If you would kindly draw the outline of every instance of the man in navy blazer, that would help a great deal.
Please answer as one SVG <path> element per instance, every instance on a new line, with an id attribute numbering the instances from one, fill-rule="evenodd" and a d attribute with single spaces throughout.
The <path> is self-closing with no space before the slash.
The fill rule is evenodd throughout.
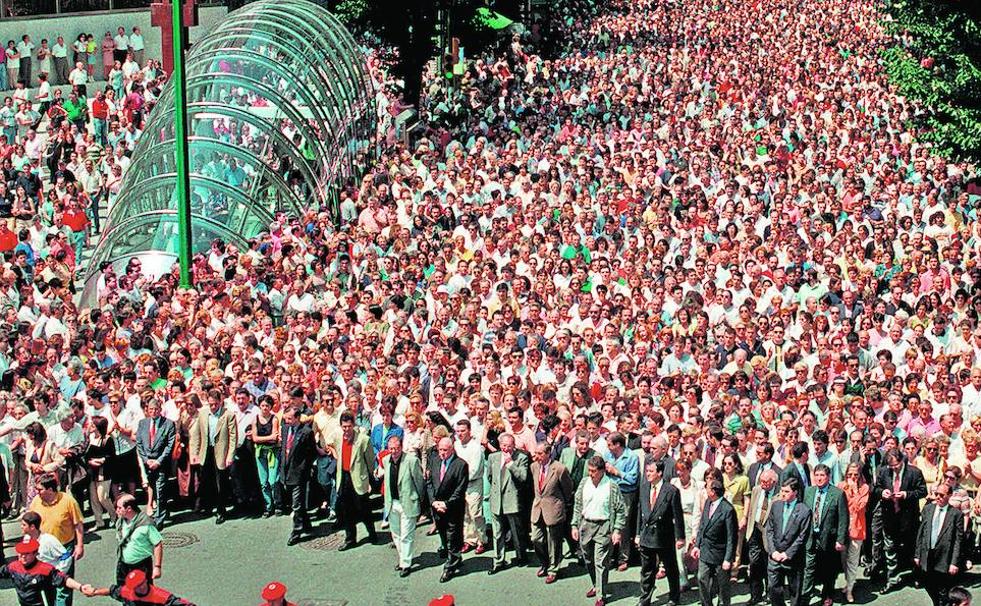
<path id="1" fill-rule="evenodd" d="M 706 485 L 707 497 L 702 512 L 695 544 L 691 554 L 698 560 L 698 579 L 700 599 L 703 606 L 712 606 L 714 597 L 718 593 L 720 606 L 729 606 L 731 595 L 730 571 L 736 554 L 736 541 L 738 530 L 735 508 L 723 497 L 725 490 L 721 481 L 713 480 Z"/>
<path id="2" fill-rule="evenodd" d="M 172 421 L 160 416 L 161 403 L 153 397 L 144 406 L 145 418 L 138 423 L 136 434 L 136 445 L 138 454 L 146 474 L 148 486 L 152 487 L 153 520 L 156 527 L 161 530 L 167 518 L 167 499 L 166 488 L 172 454 L 176 438 L 176 427 Z"/>
<path id="3" fill-rule="evenodd" d="M 805 606 L 801 594 L 806 543 L 811 531 L 811 512 L 801 500 L 801 486 L 796 478 L 791 477 L 784 480 L 781 487 L 780 498 L 772 507 L 767 524 L 766 532 L 772 550 L 768 564 L 768 582 L 772 606 Z"/>
<path id="4" fill-rule="evenodd" d="M 663 566 L 668 580 L 670 603 L 677 604 L 681 602 L 680 580 L 676 550 L 681 548 L 685 541 L 684 517 L 679 490 L 664 476 L 667 464 L 671 459 L 666 456 L 656 460 L 653 455 L 648 455 L 645 464 L 644 477 L 640 485 L 637 538 L 641 561 L 641 595 L 639 606 L 650 606 L 659 562 Z"/>

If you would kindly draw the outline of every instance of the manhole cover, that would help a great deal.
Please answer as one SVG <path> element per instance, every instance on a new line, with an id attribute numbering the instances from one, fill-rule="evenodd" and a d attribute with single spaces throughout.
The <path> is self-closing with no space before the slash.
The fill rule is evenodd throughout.
<path id="1" fill-rule="evenodd" d="M 313 550 L 324 551 L 336 550 L 343 544 L 344 538 L 343 533 L 335 533 L 330 535 L 320 537 L 301 543 L 304 548 Z M 311 606 L 320 606 L 319 603 L 315 605 Z M 334 602 L 329 602 L 329 604 L 334 604 Z M 328 602 L 323 603 L 328 605 Z"/>
<path id="2" fill-rule="evenodd" d="M 187 547 L 195 543 L 199 542 L 198 536 L 194 534 L 185 532 L 162 532 L 163 543 L 166 548 L 182 548 Z"/>
<path id="3" fill-rule="evenodd" d="M 348 602 L 345 600 L 335 600 L 313 599 L 300 599 L 295 602 L 295 606 L 345 606 Z"/>

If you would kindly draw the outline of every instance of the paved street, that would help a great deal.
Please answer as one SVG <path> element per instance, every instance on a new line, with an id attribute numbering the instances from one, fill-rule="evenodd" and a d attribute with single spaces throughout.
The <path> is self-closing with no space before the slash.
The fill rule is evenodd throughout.
<path id="1" fill-rule="evenodd" d="M 535 575 L 535 567 L 512 569 L 492 577 L 485 574 L 491 563 L 489 554 L 465 556 L 464 575 L 446 584 L 439 584 L 440 565 L 435 555 L 436 537 L 425 537 L 425 528 L 418 533 L 423 555 L 416 560 L 421 569 L 402 580 L 394 571 L 394 552 L 389 545 L 364 545 L 352 551 L 337 553 L 340 535 L 320 536 L 299 546 L 287 548 L 285 542 L 289 532 L 290 518 L 281 517 L 268 520 L 233 520 L 216 527 L 211 519 L 182 523 L 164 531 L 167 542 L 161 585 L 201 606 L 248 606 L 257 604 L 260 588 L 270 580 L 281 580 L 290 587 L 289 597 L 302 606 L 369 606 L 426 605 L 428 600 L 445 592 L 454 594 L 460 606 L 495 605 L 505 600 L 516 605 L 593 605 L 584 595 L 589 582 L 578 566 L 567 562 L 558 583 L 547 587 Z M 89 534 L 85 558 L 79 563 L 77 578 L 97 585 L 111 583 L 115 562 L 115 540 L 111 531 Z M 612 605 L 631 606 L 637 601 L 639 571 L 636 567 L 624 572 L 611 574 Z M 869 593 L 856 591 L 858 603 L 882 605 L 925 606 L 931 604 L 925 592 L 908 589 L 874 601 Z M 17 600 L 8 585 L 0 585 L 0 606 L 15 605 Z M 107 606 L 116 602 L 103 598 L 89 600 L 78 595 L 77 605 Z M 748 602 L 745 586 L 740 584 L 732 603 L 739 606 Z M 660 580 L 656 597 L 663 603 L 667 600 L 667 583 Z M 18 532 L 17 524 L 5 523 L 5 536 L 15 536 Z M 697 603 L 697 593 L 687 593 L 683 603 Z M 11 558 L 11 547 L 4 551 Z M 178 548 L 179 542 L 190 543 Z"/>

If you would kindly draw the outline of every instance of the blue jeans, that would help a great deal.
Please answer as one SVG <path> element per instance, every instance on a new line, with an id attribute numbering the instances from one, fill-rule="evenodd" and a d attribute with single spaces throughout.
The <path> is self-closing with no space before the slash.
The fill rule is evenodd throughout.
<path id="1" fill-rule="evenodd" d="M 0 91 L 8 90 L 9 87 L 6 67 L 6 63 L 0 65 Z"/>
<path id="2" fill-rule="evenodd" d="M 82 258 L 82 252 L 88 236 L 86 228 L 81 231 L 71 233 L 71 241 L 75 254 L 76 263 L 80 262 Z"/>
<path id="3" fill-rule="evenodd" d="M 317 480 L 323 489 L 325 500 L 328 504 L 331 511 L 335 511 L 337 497 L 336 482 L 337 461 L 332 456 L 326 455 L 317 459 Z"/>
<path id="4" fill-rule="evenodd" d="M 274 486 L 278 483 L 279 477 L 279 467 L 275 449 L 268 447 L 259 446 L 256 450 L 256 460 L 259 483 L 264 503 L 265 511 L 272 511 L 275 505 L 274 492 Z"/>
<path id="5" fill-rule="evenodd" d="M 56 596 L 54 606 L 72 606 L 73 602 L 73 595 L 74 591 L 66 587 L 61 587 L 56 589 Z M 72 554 L 76 546 L 76 541 L 73 540 L 63 544 L 68 553 Z M 70 568 L 64 573 L 73 578 L 75 574 L 75 562 L 72 556 Z"/>

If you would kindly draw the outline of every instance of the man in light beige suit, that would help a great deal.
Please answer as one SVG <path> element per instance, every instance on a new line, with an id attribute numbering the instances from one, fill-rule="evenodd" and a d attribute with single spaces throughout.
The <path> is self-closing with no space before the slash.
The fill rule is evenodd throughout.
<path id="1" fill-rule="evenodd" d="M 231 478 L 231 469 L 238 440 L 238 431 L 235 416 L 224 404 L 224 399 L 218 390 L 212 390 L 207 393 L 208 408 L 202 407 L 197 419 L 190 432 L 189 441 L 190 461 L 192 465 L 201 465 L 202 473 L 201 483 L 202 491 L 209 497 L 208 508 L 212 506 L 217 510 L 216 524 L 224 524 L 226 517 L 226 511 L 233 498 Z"/>
<path id="2" fill-rule="evenodd" d="M 384 468 L 384 491 L 385 509 L 388 513 L 392 538 L 398 554 L 398 563 L 397 568 L 401 577 L 409 576 L 414 554 L 413 549 L 413 541 L 420 510 L 420 503 L 425 487 L 421 463 L 415 454 L 403 452 L 401 436 L 394 435 L 388 438 L 387 446 L 389 453 L 383 462 Z"/>
<path id="3" fill-rule="evenodd" d="M 531 465 L 534 496 L 531 509 L 531 539 L 536 553 L 541 563 L 537 576 L 544 577 L 546 584 L 554 583 L 557 577 L 558 568 L 562 559 L 562 546 L 568 511 L 572 504 L 575 492 L 569 472 L 563 464 L 557 461 L 550 461 L 548 444 L 539 442 L 533 455 L 534 461 Z"/>
<path id="4" fill-rule="evenodd" d="M 765 591 L 764 582 L 767 576 L 767 564 L 768 554 L 772 551 L 766 531 L 766 525 L 774 497 L 772 493 L 778 479 L 776 471 L 771 468 L 760 472 L 757 482 L 752 491 L 748 511 L 746 538 L 749 554 L 749 585 L 751 598 L 749 603 L 758 603 L 764 601 Z"/>
<path id="5" fill-rule="evenodd" d="M 345 542 L 338 551 L 346 550 L 355 546 L 357 541 L 357 526 L 359 522 L 364 524 L 370 541 L 374 543 L 377 539 L 372 519 L 368 500 L 371 488 L 369 480 L 375 467 L 375 458 L 368 434 L 360 428 L 355 427 L 354 415 L 346 410 L 340 417 L 341 432 L 333 446 L 328 446 L 328 451 L 337 461 L 337 508 L 338 519 L 345 531 Z"/>
<path id="6" fill-rule="evenodd" d="M 529 478 L 530 472 L 530 457 L 524 452 L 516 449 L 514 437 L 509 434 L 503 434 L 499 437 L 500 451 L 489 454 L 485 470 L 490 487 L 489 499 L 494 537 L 495 558 L 489 574 L 495 574 L 505 568 L 506 546 L 505 536 L 509 529 L 515 546 L 516 556 L 515 561 L 522 564 L 527 560 L 523 523 L 520 514 L 520 495 Z"/>

